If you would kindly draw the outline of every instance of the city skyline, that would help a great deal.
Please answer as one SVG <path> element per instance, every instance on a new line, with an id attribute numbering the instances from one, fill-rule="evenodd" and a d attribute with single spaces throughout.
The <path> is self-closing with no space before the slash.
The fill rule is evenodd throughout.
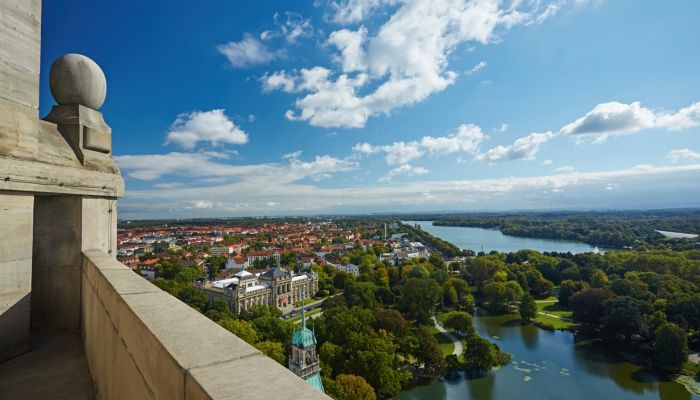
<path id="1" fill-rule="evenodd" d="M 170 10 L 153 4 L 84 4 L 78 13 L 59 17 L 59 6 L 46 3 L 41 73 L 46 73 L 56 55 L 74 51 L 94 58 L 108 77 L 107 99 L 102 110 L 113 131 L 114 155 L 127 181 L 127 192 L 119 207 L 120 217 L 129 219 L 225 216 L 368 213 L 402 211 L 471 211 L 693 207 L 700 192 L 700 100 L 699 55 L 690 51 L 700 31 L 691 18 L 698 5 L 688 1 L 676 7 L 627 1 L 454 2 L 366 1 L 297 3 L 273 2 L 252 6 L 178 4 Z M 52 105 L 47 82 L 42 81 L 40 112 L 43 117 Z"/>

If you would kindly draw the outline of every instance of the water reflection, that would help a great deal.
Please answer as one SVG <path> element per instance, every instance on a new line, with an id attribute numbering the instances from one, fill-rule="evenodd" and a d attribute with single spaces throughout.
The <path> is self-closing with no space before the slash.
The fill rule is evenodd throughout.
<path id="1" fill-rule="evenodd" d="M 539 341 L 539 335 L 538 328 L 531 325 L 520 324 L 520 335 L 523 340 L 523 344 L 530 350 L 534 350 L 538 347 Z"/>
<path id="2" fill-rule="evenodd" d="M 603 378 L 612 378 L 613 382 L 622 390 L 644 397 L 646 391 L 649 395 L 658 393 L 660 399 L 691 399 L 690 394 L 681 385 L 669 380 L 654 370 L 627 362 L 620 358 L 610 355 L 610 350 L 601 344 L 585 340 L 572 347 L 572 357 L 578 367 L 590 374 Z M 666 397 L 665 393 L 672 393 L 675 397 Z M 681 393 L 685 396 L 678 397 Z"/>
<path id="3" fill-rule="evenodd" d="M 462 373 L 455 379 L 433 381 L 428 385 L 401 393 L 397 398 L 414 400 L 435 399 L 459 399 L 498 400 L 527 399 L 550 400 L 565 398 L 569 400 L 617 399 L 622 400 L 644 399 L 681 400 L 700 399 L 688 393 L 684 387 L 676 382 L 665 380 L 651 371 L 608 355 L 591 341 L 577 340 L 572 333 L 560 331 L 554 332 L 545 331 L 531 325 L 522 325 L 514 315 L 490 316 L 480 312 L 474 317 L 475 327 L 480 335 L 499 345 L 502 350 L 514 355 L 511 363 L 497 371 L 491 371 L 483 377 L 468 379 Z"/>
<path id="4" fill-rule="evenodd" d="M 471 399 L 477 399 L 492 400 L 494 397 L 495 377 L 493 372 L 488 372 L 485 376 L 475 379 L 467 379 L 466 383 L 467 389 Z"/>

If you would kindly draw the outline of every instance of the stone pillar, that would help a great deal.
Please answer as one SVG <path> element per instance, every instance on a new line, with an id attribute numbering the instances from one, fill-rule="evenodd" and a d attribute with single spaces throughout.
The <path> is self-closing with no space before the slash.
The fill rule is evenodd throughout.
<path id="1" fill-rule="evenodd" d="M 98 250 L 110 254 L 116 258 L 117 237 L 116 233 L 117 229 L 117 216 L 116 199 L 83 197 L 82 202 L 82 242 L 81 247 L 82 251 Z"/>
<path id="2" fill-rule="evenodd" d="M 49 196 L 36 196 L 34 211 L 34 242 L 32 277 L 32 328 L 40 331 L 51 330 L 80 330 L 81 292 L 81 280 L 82 202 L 82 196 L 63 195 Z"/>
<path id="3" fill-rule="evenodd" d="M 39 94 L 41 7 L 40 0 L 25 1 L 7 0 L 0 3 L 0 155 L 15 157 L 32 157 L 37 151 L 38 110 Z M 28 350 L 30 323 L 30 302 L 31 280 L 33 195 L 29 193 L 6 192 L 0 191 L 0 221 L 2 225 L 2 234 L 0 242 L 0 362 Z"/>
<path id="4" fill-rule="evenodd" d="M 2 240 L 0 240 L 0 361 L 13 357 L 28 350 L 30 327 L 30 303 L 32 264 L 33 207 L 34 199 L 33 195 L 0 191 L 0 221 L 2 221 Z"/>
<path id="5" fill-rule="evenodd" d="M 37 154 L 37 137 L 35 133 L 38 129 L 39 74 L 40 64 L 41 0 L 3 0 L 0 5 L 0 153 L 19 157 L 32 157 Z"/>

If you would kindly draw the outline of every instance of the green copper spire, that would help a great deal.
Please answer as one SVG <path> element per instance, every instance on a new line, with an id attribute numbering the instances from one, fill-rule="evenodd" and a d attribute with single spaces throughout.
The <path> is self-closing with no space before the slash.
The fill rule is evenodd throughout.
<path id="1" fill-rule="evenodd" d="M 304 330 L 306 329 L 305 310 L 305 306 L 303 296 L 302 294 L 302 303 L 301 318 L 302 320 L 301 329 Z"/>
<path id="2" fill-rule="evenodd" d="M 303 288 L 302 290 L 302 306 L 301 325 L 300 329 L 296 330 L 293 335 L 292 340 L 292 345 L 299 347 L 304 348 L 316 345 L 317 343 L 315 336 L 315 333 L 308 329 L 306 323 L 305 311 L 305 307 L 303 303 Z"/>

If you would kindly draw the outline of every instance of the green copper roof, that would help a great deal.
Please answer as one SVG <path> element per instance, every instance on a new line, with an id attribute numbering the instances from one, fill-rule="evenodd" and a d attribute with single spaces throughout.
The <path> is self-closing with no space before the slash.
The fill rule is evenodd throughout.
<path id="1" fill-rule="evenodd" d="M 316 344 L 316 340 L 314 335 L 312 331 L 305 327 L 295 331 L 292 340 L 292 345 L 303 348 L 311 346 Z"/>
<path id="2" fill-rule="evenodd" d="M 293 346 L 305 348 L 317 344 L 314 332 L 310 330 L 306 327 L 305 312 L 302 306 L 302 321 L 300 329 L 296 330 L 295 331 L 292 338 L 292 344 Z"/>
<path id="3" fill-rule="evenodd" d="M 325 393 L 323 385 L 321 379 L 320 374 L 317 372 L 305 378 L 305 381 L 310 384 L 315 388 L 322 393 Z"/>

